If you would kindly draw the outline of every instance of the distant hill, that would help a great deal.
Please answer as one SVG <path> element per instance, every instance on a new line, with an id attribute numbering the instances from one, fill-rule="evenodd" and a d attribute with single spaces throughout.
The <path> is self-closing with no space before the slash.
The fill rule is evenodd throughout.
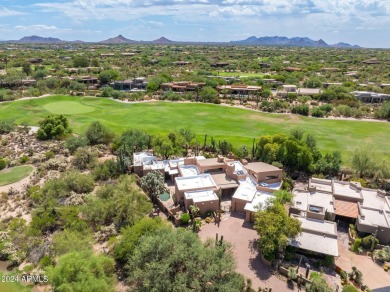
<path id="1" fill-rule="evenodd" d="M 26 36 L 14 42 L 23 43 L 54 43 L 65 42 L 62 40 L 57 38 L 49 37 L 42 37 L 35 35 L 31 35 L 33 36 Z"/>
<path id="2" fill-rule="evenodd" d="M 257 38 L 256 36 L 252 36 L 244 40 L 232 41 L 231 40 L 231 44 L 249 45 L 272 46 L 289 46 L 312 47 L 341 47 L 346 48 L 359 47 L 357 46 L 353 46 L 349 44 L 341 42 L 335 45 L 328 45 L 325 41 L 321 39 L 317 41 L 311 39 L 307 37 L 296 37 L 290 38 L 283 36 L 269 36 L 261 37 Z"/>
<path id="3" fill-rule="evenodd" d="M 124 44 L 133 43 L 137 43 L 137 41 L 125 38 L 124 36 L 120 35 L 119 35 L 116 37 L 107 39 L 107 40 L 100 41 L 99 43 L 116 44 Z"/>
<path id="4" fill-rule="evenodd" d="M 306 37 L 296 37 L 290 38 L 283 36 L 270 36 L 260 37 L 252 36 L 247 39 L 227 42 L 212 42 L 190 41 L 173 41 L 164 37 L 159 38 L 151 41 L 139 41 L 126 38 L 122 35 L 118 35 L 118 36 L 97 42 L 88 42 L 90 43 L 113 44 L 177 44 L 208 45 L 245 45 L 268 46 L 288 46 L 311 47 L 325 47 L 348 48 L 361 48 L 358 46 L 349 44 L 344 42 L 340 42 L 334 45 L 328 44 L 323 40 L 321 39 L 317 41 Z M 0 41 L 2 43 L 76 43 L 82 43 L 85 42 L 81 40 L 71 41 L 65 41 L 58 38 L 48 37 L 44 37 L 33 35 L 31 36 L 26 36 L 18 40 L 14 40 Z"/>
<path id="5" fill-rule="evenodd" d="M 175 42 L 164 37 L 161 37 L 157 39 L 152 41 L 152 43 L 159 44 L 164 44 L 173 43 Z"/>

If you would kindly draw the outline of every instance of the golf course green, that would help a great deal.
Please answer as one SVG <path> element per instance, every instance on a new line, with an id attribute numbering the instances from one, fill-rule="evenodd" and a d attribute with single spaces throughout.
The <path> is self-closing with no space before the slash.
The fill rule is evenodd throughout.
<path id="1" fill-rule="evenodd" d="M 52 96 L 44 98 L 17 101 L 0 104 L 0 119 L 7 118 L 13 118 L 18 123 L 24 122 L 30 125 L 37 125 L 39 120 L 50 114 L 64 114 L 69 118 L 71 126 L 75 133 L 82 133 L 91 122 L 98 120 L 118 134 L 129 128 L 140 128 L 152 134 L 167 133 L 175 129 L 188 128 L 197 133 L 199 141 L 203 141 L 205 134 L 216 139 L 225 139 L 229 141 L 236 147 L 243 145 L 251 146 L 253 138 L 257 138 L 262 135 L 281 133 L 287 133 L 292 129 L 298 127 L 313 134 L 317 137 L 319 147 L 322 152 L 340 150 L 343 155 L 344 164 L 350 164 L 351 155 L 355 149 L 363 145 L 367 145 L 382 155 L 383 159 L 390 160 L 390 122 L 371 122 L 367 121 L 320 119 L 287 114 L 269 114 L 226 106 L 198 103 L 151 102 L 139 103 L 122 103 L 103 98 L 60 96 Z"/>
<path id="2" fill-rule="evenodd" d="M 4 169 L 0 171 L 0 186 L 10 184 L 18 181 L 26 177 L 32 172 L 33 168 L 34 167 L 27 165 L 23 165 L 25 166 L 17 166 L 10 168 Z"/>

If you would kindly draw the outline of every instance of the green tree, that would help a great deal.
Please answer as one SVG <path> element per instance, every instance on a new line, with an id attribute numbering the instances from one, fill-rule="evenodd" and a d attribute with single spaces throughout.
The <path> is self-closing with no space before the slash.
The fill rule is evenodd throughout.
<path id="1" fill-rule="evenodd" d="M 223 243 L 216 246 L 214 241 L 210 240 L 203 244 L 197 235 L 190 231 L 182 229 L 160 229 L 150 235 L 145 236 L 138 242 L 126 267 L 129 272 L 128 280 L 134 291 L 202 291 L 207 288 L 208 291 L 243 291 L 245 287 L 245 281 L 242 275 L 235 273 L 236 266 L 232 252 L 231 246 L 227 243 Z"/>
<path id="2" fill-rule="evenodd" d="M 84 67 L 88 67 L 89 65 L 89 61 L 87 57 L 83 56 L 75 56 L 73 59 L 73 65 L 75 68 Z"/>
<path id="3" fill-rule="evenodd" d="M 353 152 L 352 161 L 352 167 L 356 172 L 359 176 L 360 178 L 373 176 L 374 172 L 375 172 L 376 166 L 374 155 L 374 154 L 371 148 L 367 147 L 360 147 Z"/>
<path id="4" fill-rule="evenodd" d="M 296 237 L 301 232 L 301 228 L 299 220 L 288 216 L 282 204 L 275 202 L 271 203 L 263 210 L 258 211 L 255 215 L 255 223 L 254 227 L 259 234 L 258 247 L 265 257 L 272 258 L 284 252 L 284 250 L 288 244 L 288 240 Z"/>
<path id="5" fill-rule="evenodd" d="M 78 252 L 91 250 L 93 241 L 92 234 L 85 231 L 81 232 L 68 229 L 64 230 L 54 234 L 51 248 L 56 256 L 60 256 L 69 252 L 76 251 Z"/>
<path id="6" fill-rule="evenodd" d="M 141 186 L 142 188 L 152 199 L 155 202 L 159 195 L 167 191 L 164 184 L 165 184 L 165 180 L 163 174 L 159 171 L 151 171 L 141 178 Z"/>
<path id="7" fill-rule="evenodd" d="M 99 79 L 101 84 L 107 84 L 111 82 L 113 80 L 119 77 L 120 73 L 118 71 L 114 70 L 103 70 L 99 75 Z"/>
<path id="8" fill-rule="evenodd" d="M 159 229 L 168 229 L 173 228 L 165 221 L 163 221 L 159 216 L 154 218 L 144 218 L 139 221 L 132 226 L 128 226 L 122 229 L 120 238 L 114 248 L 114 255 L 115 259 L 118 263 L 123 264 L 127 263 L 132 255 L 142 236 L 148 236 L 153 234 Z"/>
<path id="9" fill-rule="evenodd" d="M 291 203 L 293 198 L 293 196 L 291 192 L 284 190 L 279 190 L 275 192 L 272 194 L 276 196 L 275 197 L 276 202 L 280 203 L 281 204 Z"/>
<path id="10" fill-rule="evenodd" d="M 112 132 L 98 121 L 94 121 L 96 122 L 91 123 L 87 129 L 85 135 L 91 145 L 102 144 L 107 144 L 111 142 L 114 136 Z"/>
<path id="11" fill-rule="evenodd" d="M 26 63 L 23 63 L 22 67 L 22 71 L 28 76 L 30 76 L 32 72 L 31 66 L 30 63 L 24 62 Z"/>
<path id="12" fill-rule="evenodd" d="M 87 251 L 79 252 L 75 251 L 63 255 L 59 258 L 56 266 L 47 268 L 49 280 L 55 291 L 59 291 L 90 292 L 94 291 L 98 292 L 113 291 L 115 282 L 114 277 L 114 272 L 115 272 L 113 259 L 103 255 L 93 255 L 92 251 Z"/>
<path id="13" fill-rule="evenodd" d="M 42 120 L 38 123 L 40 128 L 38 129 L 37 134 L 37 138 L 41 140 L 59 139 L 71 133 L 71 128 L 69 127 L 69 123 L 66 117 L 62 115 L 49 115 L 49 116 Z"/>
<path id="14" fill-rule="evenodd" d="M 216 100 L 218 96 L 218 92 L 213 88 L 210 86 L 205 86 L 200 90 L 199 94 L 200 98 L 204 101 L 202 102 L 208 102 L 212 103 Z"/>
<path id="15" fill-rule="evenodd" d="M 309 292 L 332 292 L 333 290 L 328 285 L 324 278 L 319 274 L 317 273 L 312 273 L 310 276 L 311 283 L 306 284 L 306 291 Z"/>
<path id="16" fill-rule="evenodd" d="M 150 135 L 149 135 L 145 132 L 141 130 L 135 129 L 129 129 L 122 133 L 122 135 L 114 141 L 113 146 L 114 149 L 117 149 L 121 147 L 121 146 L 125 146 L 127 150 L 136 152 L 138 151 L 142 151 L 149 148 L 150 147 L 151 139 Z"/>

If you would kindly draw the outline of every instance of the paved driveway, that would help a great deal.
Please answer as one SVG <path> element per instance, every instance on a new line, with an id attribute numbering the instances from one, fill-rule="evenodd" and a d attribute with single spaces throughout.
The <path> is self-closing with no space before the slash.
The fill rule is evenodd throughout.
<path id="1" fill-rule="evenodd" d="M 352 271 L 352 267 L 355 266 L 363 273 L 363 284 L 367 285 L 371 290 L 381 288 L 384 290 L 377 290 L 380 291 L 390 291 L 390 272 L 385 272 L 382 266 L 380 266 L 373 261 L 370 257 L 356 254 L 348 250 L 349 245 L 348 244 L 348 234 L 343 230 L 339 229 L 338 236 L 338 245 L 340 257 L 335 261 L 337 265 L 348 273 Z"/>
<path id="2" fill-rule="evenodd" d="M 219 235 L 219 239 L 223 234 L 224 239 L 233 244 L 233 251 L 235 255 L 237 264 L 237 271 L 246 277 L 252 279 L 253 286 L 256 290 L 260 287 L 263 288 L 268 287 L 277 292 L 290 291 L 294 290 L 294 288 L 289 288 L 286 283 L 270 273 L 268 267 L 262 264 L 261 260 L 256 248 L 256 241 L 258 237 L 257 232 L 252 228 L 252 224 L 246 223 L 242 214 L 233 213 L 229 218 L 218 225 L 213 223 L 207 224 L 201 227 L 201 230 L 198 235 L 204 240 L 211 238 L 215 239 L 217 232 Z"/>

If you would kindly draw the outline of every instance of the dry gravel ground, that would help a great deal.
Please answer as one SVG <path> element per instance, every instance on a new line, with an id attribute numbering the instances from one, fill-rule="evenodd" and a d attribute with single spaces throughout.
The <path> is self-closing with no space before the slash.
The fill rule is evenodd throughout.
<path id="1" fill-rule="evenodd" d="M 199 235 L 203 241 L 209 238 L 215 239 L 216 233 L 223 236 L 225 240 L 233 244 L 233 251 L 236 258 L 237 266 L 237 271 L 242 274 L 247 278 L 250 278 L 256 291 L 259 287 L 264 288 L 272 288 L 274 292 L 297 291 L 296 287 L 292 289 L 287 286 L 287 282 L 281 280 L 270 273 L 269 268 L 262 263 L 256 248 L 256 241 L 258 237 L 257 232 L 255 231 L 250 223 L 245 223 L 244 216 L 240 214 L 234 213 L 227 220 L 222 222 L 218 225 L 213 223 L 202 225 Z"/>

